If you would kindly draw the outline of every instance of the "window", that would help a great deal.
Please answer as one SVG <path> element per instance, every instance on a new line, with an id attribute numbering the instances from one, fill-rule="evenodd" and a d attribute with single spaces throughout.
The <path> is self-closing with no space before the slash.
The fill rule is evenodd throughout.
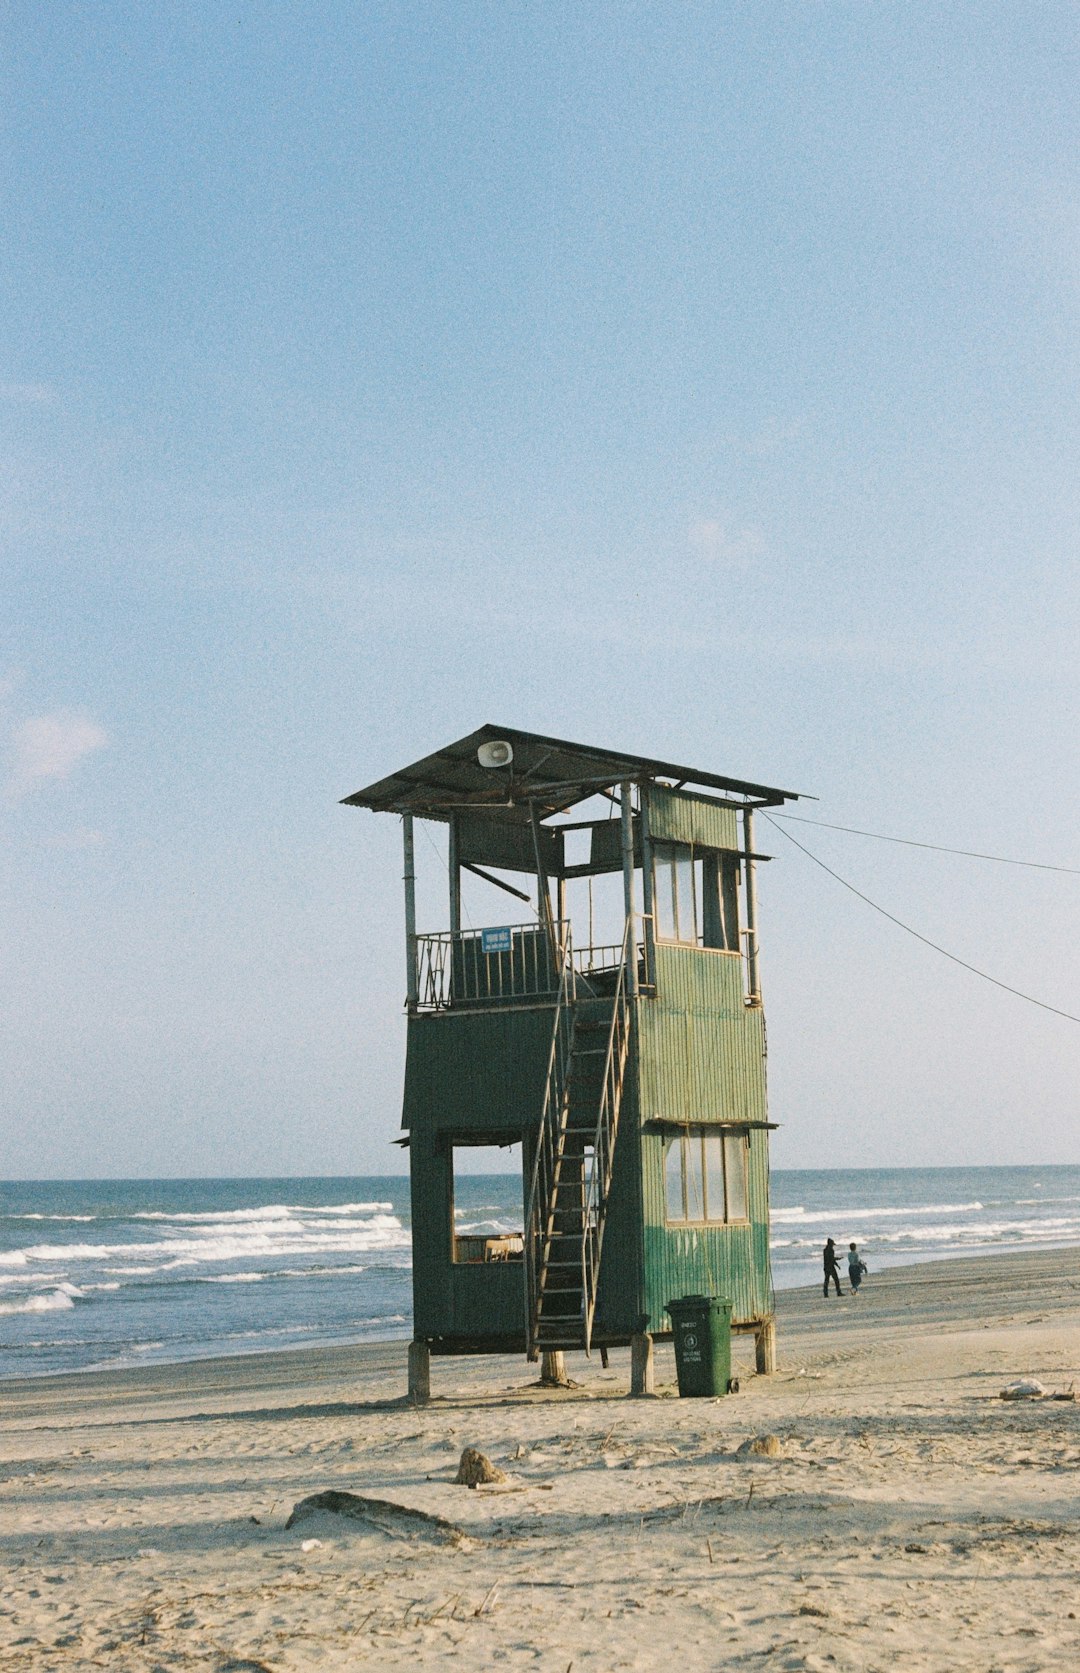
<path id="1" fill-rule="evenodd" d="M 664 1137 L 664 1155 L 666 1219 L 669 1224 L 690 1223 L 721 1224 L 748 1219 L 747 1165 L 748 1135 L 743 1130 L 704 1126 L 691 1127 Z"/>
<path id="2" fill-rule="evenodd" d="M 703 864 L 704 905 L 703 910 L 704 945 L 711 948 L 740 952 L 739 907 L 740 864 L 737 856 L 731 853 L 705 853 Z"/>
<path id="3" fill-rule="evenodd" d="M 696 850 L 689 844 L 658 843 L 654 844 L 654 904 L 656 933 L 659 939 L 723 950 L 739 952 L 739 926 L 738 903 L 739 863 L 736 854 Z"/>
<path id="4" fill-rule="evenodd" d="M 746 1135 L 726 1130 L 723 1136 L 725 1186 L 726 1190 L 726 1216 L 729 1221 L 748 1219 L 747 1165 L 748 1139 Z"/>
<path id="5" fill-rule="evenodd" d="M 452 1142 L 451 1151 L 452 1258 L 455 1264 L 488 1264 L 523 1260 L 522 1207 L 522 1147 L 519 1142 L 496 1145 Z"/>
<path id="6" fill-rule="evenodd" d="M 691 944 L 700 944 L 702 940 L 702 912 L 704 901 L 701 858 L 696 858 L 690 845 L 657 843 L 654 850 L 654 863 L 656 931 L 661 938 Z"/>

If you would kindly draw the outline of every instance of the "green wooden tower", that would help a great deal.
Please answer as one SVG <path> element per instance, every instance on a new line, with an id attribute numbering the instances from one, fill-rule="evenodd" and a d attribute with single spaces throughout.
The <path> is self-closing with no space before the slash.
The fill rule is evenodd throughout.
<path id="1" fill-rule="evenodd" d="M 403 1126 L 410 1155 L 415 1337 L 409 1365 L 412 1392 L 425 1397 L 429 1354 L 522 1351 L 529 1357 L 632 1343 L 635 1386 L 649 1386 L 652 1338 L 669 1334 L 668 1299 L 702 1291 L 731 1298 L 734 1329 L 755 1333 L 758 1370 L 772 1370 L 775 1340 L 770 1266 L 765 1034 L 759 976 L 753 813 L 794 798 L 793 793 L 693 769 L 495 726 L 485 727 L 347 798 L 347 804 L 399 814 L 403 824 L 408 1024 Z M 478 1147 L 514 1146 L 522 1177 L 521 1232 L 477 1235 L 455 1219 L 455 1179 L 474 1171 Z M 415 820 L 445 825 L 448 913 L 443 928 L 417 930 Z"/>

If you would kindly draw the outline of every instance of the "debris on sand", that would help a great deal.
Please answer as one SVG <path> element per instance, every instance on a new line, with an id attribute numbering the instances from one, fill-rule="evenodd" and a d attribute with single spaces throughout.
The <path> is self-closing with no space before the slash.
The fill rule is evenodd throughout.
<path id="1" fill-rule="evenodd" d="M 773 1434 L 767 1434 L 749 1439 L 741 1444 L 736 1455 L 743 1457 L 756 1456 L 775 1458 L 785 1456 L 784 1448 L 780 1438 Z"/>
<path id="2" fill-rule="evenodd" d="M 426 1538 L 444 1544 L 459 1545 L 465 1537 L 463 1530 L 442 1517 L 383 1499 L 368 1497 L 337 1490 L 330 1490 L 307 1497 L 295 1505 L 285 1525 L 287 1530 L 321 1514 L 329 1513 L 367 1524 L 392 1538 Z"/>
<path id="3" fill-rule="evenodd" d="M 478 1485 L 505 1482 L 507 1478 L 504 1472 L 494 1465 L 484 1453 L 472 1447 L 466 1447 L 461 1455 L 458 1472 L 454 1482 L 475 1489 Z"/>
<path id="4" fill-rule="evenodd" d="M 1013 1381 L 1000 1391 L 1000 1399 L 1007 1401 L 1014 1401 L 1045 1398 L 1048 1392 L 1042 1383 L 1033 1378 L 1025 1378 Z"/>

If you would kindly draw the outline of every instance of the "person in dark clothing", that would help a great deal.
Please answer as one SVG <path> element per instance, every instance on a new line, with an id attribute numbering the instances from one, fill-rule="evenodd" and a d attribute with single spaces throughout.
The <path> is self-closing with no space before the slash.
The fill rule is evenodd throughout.
<path id="1" fill-rule="evenodd" d="M 828 1299 L 830 1278 L 835 1284 L 837 1297 L 843 1295 L 840 1284 L 838 1260 L 833 1238 L 829 1237 L 823 1250 L 824 1279 L 823 1292 L 824 1298 Z"/>

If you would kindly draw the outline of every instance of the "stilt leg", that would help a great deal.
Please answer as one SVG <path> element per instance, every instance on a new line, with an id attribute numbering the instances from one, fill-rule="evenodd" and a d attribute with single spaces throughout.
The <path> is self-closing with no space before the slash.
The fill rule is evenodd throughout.
<path id="1" fill-rule="evenodd" d="M 776 1371 L 776 1332 L 775 1319 L 771 1317 L 761 1322 L 755 1333 L 755 1352 L 757 1374 L 770 1375 Z"/>
<path id="2" fill-rule="evenodd" d="M 409 1343 L 408 1354 L 408 1398 L 416 1405 L 427 1404 L 431 1399 L 430 1384 L 430 1349 L 425 1341 L 415 1340 Z"/>
<path id="3" fill-rule="evenodd" d="M 565 1358 L 562 1351 L 544 1352 L 542 1357 L 540 1382 L 543 1386 L 562 1387 L 567 1386 L 567 1377 L 565 1367 Z"/>
<path id="4" fill-rule="evenodd" d="M 631 1396 L 653 1395 L 654 1391 L 654 1373 L 653 1340 L 651 1333 L 644 1332 L 631 1335 Z"/>
<path id="5" fill-rule="evenodd" d="M 602 1369 L 607 1369 L 609 1363 L 608 1348 L 602 1345 L 599 1350 Z"/>

